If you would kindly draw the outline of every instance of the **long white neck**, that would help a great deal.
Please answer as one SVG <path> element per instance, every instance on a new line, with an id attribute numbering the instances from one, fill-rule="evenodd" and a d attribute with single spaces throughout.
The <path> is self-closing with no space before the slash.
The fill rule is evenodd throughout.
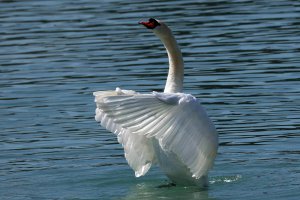
<path id="1" fill-rule="evenodd" d="M 184 69 L 184 65 L 183 61 L 182 54 L 172 33 L 169 29 L 166 33 L 162 34 L 156 34 L 161 40 L 165 47 L 167 51 L 169 62 L 169 68 L 168 75 L 164 91 L 166 93 L 171 93 L 182 92 L 183 87 Z"/>

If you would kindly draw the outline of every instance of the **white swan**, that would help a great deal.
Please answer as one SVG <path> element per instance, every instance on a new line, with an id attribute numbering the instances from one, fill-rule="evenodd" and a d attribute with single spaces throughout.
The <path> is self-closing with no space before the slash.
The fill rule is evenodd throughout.
<path id="1" fill-rule="evenodd" d="M 166 85 L 163 93 L 154 92 L 149 94 L 142 94 L 129 90 L 122 90 L 118 88 L 114 91 L 103 91 L 93 92 L 97 106 L 95 119 L 104 127 L 117 135 L 119 143 L 123 145 L 127 162 L 134 171 L 136 177 L 145 175 L 150 168 L 152 164 L 157 163 L 166 175 L 176 184 L 206 186 L 208 172 L 212 167 L 217 153 L 218 145 L 218 135 L 213 124 L 198 100 L 191 95 L 182 93 L 184 68 L 181 52 L 171 31 L 165 23 L 151 18 L 148 22 L 139 22 L 143 25 L 154 32 L 160 39 L 164 45 L 167 51 L 169 59 L 169 70 Z"/>

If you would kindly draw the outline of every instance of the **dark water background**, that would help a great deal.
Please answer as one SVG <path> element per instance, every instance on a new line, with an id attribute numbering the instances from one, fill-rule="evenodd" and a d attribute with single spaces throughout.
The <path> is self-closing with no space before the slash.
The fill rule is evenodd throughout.
<path id="1" fill-rule="evenodd" d="M 300 193 L 300 65 L 300 1 L 294 0 L 222 0 L 178 1 L 56 0 L 35 1 L 25 0 L 1 0 L 0 6 L 0 199 L 20 200 L 39 199 L 241 199 L 299 199 Z M 185 62 L 185 92 L 190 93 L 201 99 L 217 128 L 220 135 L 220 149 L 214 168 L 210 174 L 210 188 L 204 191 L 191 187 L 158 188 L 167 182 L 165 176 L 155 167 L 147 175 L 137 180 L 123 157 L 123 152 L 114 135 L 101 128 L 94 120 L 94 105 L 92 92 L 98 90 L 109 90 L 118 87 L 144 92 L 161 91 L 165 83 L 167 68 L 166 54 L 159 40 L 149 31 L 138 25 L 137 21 L 153 17 L 164 20 L 172 29 L 182 49 Z"/>

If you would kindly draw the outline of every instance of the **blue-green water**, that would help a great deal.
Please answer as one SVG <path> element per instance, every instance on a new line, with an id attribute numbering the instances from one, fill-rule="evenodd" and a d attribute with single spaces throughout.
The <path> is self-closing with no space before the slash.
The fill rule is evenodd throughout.
<path id="1" fill-rule="evenodd" d="M 299 199 L 300 191 L 300 2 L 296 0 L 245 0 L 157 1 L 77 0 L 19 1 L 8 0 L 0 2 L 0 166 L 0 199 L 18 200 L 45 199 L 267 199 Z M 168 183 L 166 178 L 158 168 L 152 168 L 144 178 L 136 178 L 124 159 L 122 147 L 118 144 L 115 136 L 102 128 L 94 120 L 94 105 L 92 91 L 109 90 L 119 87 L 143 92 L 162 91 L 165 82 L 167 69 L 166 53 L 159 40 L 149 31 L 137 24 L 139 20 L 154 17 L 165 21 L 172 29 L 182 49 L 185 62 L 185 92 L 190 93 L 201 99 L 218 130 L 220 137 L 219 153 L 214 168 L 211 172 L 209 189 L 203 191 L 193 187 L 158 187 Z"/>

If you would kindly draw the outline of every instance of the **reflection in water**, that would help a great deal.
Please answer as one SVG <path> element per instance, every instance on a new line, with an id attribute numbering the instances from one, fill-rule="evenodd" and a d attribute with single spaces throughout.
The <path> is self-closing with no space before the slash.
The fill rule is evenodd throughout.
<path id="1" fill-rule="evenodd" d="M 137 2 L 110 0 L 97 1 L 93 0 L 65 0 L 31 1 L 0 1 L 0 36 L 0 114 L 1 118 L 0 147 L 1 152 L 0 167 L 0 195 L 13 199 L 119 199 L 125 197 L 132 199 L 141 197 L 155 200 L 159 197 L 189 199 L 210 199 L 297 199 L 300 194 L 299 152 L 300 96 L 299 80 L 300 2 L 295 0 L 257 1 L 210 0 L 192 1 L 152 1 L 144 0 Z M 100 128 L 94 120 L 94 105 L 92 91 L 117 88 L 131 89 L 140 92 L 162 91 L 168 68 L 166 54 L 159 40 L 136 24 L 139 20 L 150 17 L 156 17 L 165 21 L 170 25 L 182 49 L 185 63 L 185 93 L 190 93 L 200 98 L 217 127 L 220 137 L 220 148 L 214 169 L 210 174 L 210 186 L 207 192 L 189 188 L 156 188 L 164 179 L 155 167 L 148 176 L 136 179 L 124 160 L 122 147 L 117 142 L 115 136 Z"/>
<path id="2" fill-rule="evenodd" d="M 236 175 L 234 176 L 211 177 L 210 183 L 210 187 L 205 189 L 200 189 L 196 187 L 187 187 L 175 186 L 171 184 L 167 181 L 162 183 L 158 183 L 161 181 L 155 180 L 144 182 L 139 183 L 131 187 L 128 193 L 124 199 L 128 200 L 135 199 L 196 199 L 200 200 L 202 199 L 209 200 L 217 199 L 211 194 L 211 190 L 218 185 L 226 184 L 230 183 L 232 184 L 238 181 L 243 177 L 240 175 Z"/>
<path id="3" fill-rule="evenodd" d="M 163 187 L 158 188 L 156 183 L 152 183 L 146 182 L 148 183 L 142 183 L 131 187 L 130 190 L 129 194 L 123 200 L 143 199 L 149 200 L 156 199 L 196 199 L 200 200 L 203 199 L 207 200 L 210 199 L 212 200 L 216 198 L 213 198 L 209 197 L 209 191 L 205 190 L 200 190 L 199 188 L 193 187 L 180 187 L 176 186 L 170 187 Z"/>

